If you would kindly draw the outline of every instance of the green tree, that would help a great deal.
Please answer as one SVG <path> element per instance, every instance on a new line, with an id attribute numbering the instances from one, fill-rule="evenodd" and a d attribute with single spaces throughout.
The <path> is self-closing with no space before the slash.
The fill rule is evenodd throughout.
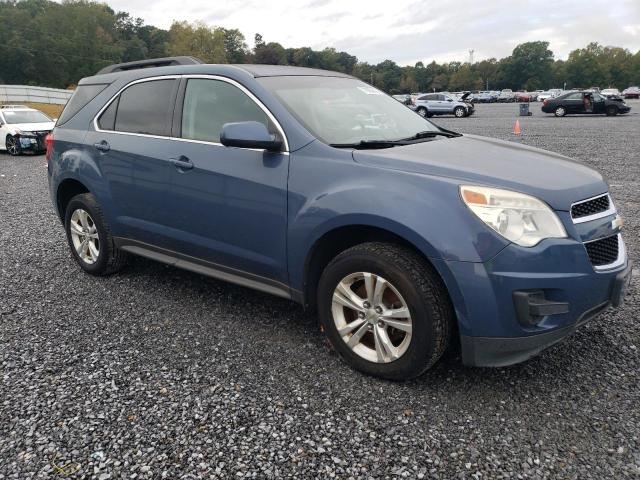
<path id="1" fill-rule="evenodd" d="M 505 59 L 503 75 L 504 73 L 503 81 L 511 88 L 515 90 L 524 88 L 528 90 L 533 90 L 541 88 L 547 88 L 551 80 L 551 66 L 553 63 L 553 53 L 549 48 L 549 42 L 543 41 L 537 41 L 533 42 L 526 42 L 515 47 L 511 56 Z"/>
<path id="2" fill-rule="evenodd" d="M 184 21 L 180 22 L 173 22 L 169 31 L 169 38 L 167 49 L 170 56 L 176 56 L 185 55 L 197 57 L 207 63 L 227 63 L 225 47 L 225 30 L 218 28 L 211 28 L 204 24 L 199 22 L 193 24 Z"/>
<path id="3" fill-rule="evenodd" d="M 253 61 L 258 64 L 283 65 L 287 65 L 287 55 L 285 49 L 279 43 L 271 42 L 270 43 L 257 45 L 254 51 Z"/>
<path id="4" fill-rule="evenodd" d="M 224 46 L 226 59 L 229 63 L 236 64 L 245 63 L 250 55 L 244 36 L 238 29 L 221 29 L 224 36 Z"/>

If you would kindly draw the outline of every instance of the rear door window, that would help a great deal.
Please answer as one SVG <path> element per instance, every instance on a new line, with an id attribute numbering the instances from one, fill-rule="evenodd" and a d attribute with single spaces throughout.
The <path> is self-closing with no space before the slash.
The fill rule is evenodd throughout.
<path id="1" fill-rule="evenodd" d="M 189 79 L 185 91 L 182 115 L 181 138 L 219 143 L 223 125 L 227 123 L 247 121 L 255 121 L 263 123 L 273 134 L 275 130 L 267 115 L 252 99 L 236 86 L 224 81 L 209 79 Z"/>
<path id="2" fill-rule="evenodd" d="M 114 131 L 163 136 L 170 136 L 170 127 L 177 83 L 176 79 L 161 79 L 134 84 L 120 93 L 115 111 L 105 110 L 99 121 L 101 126 L 104 120 L 106 130 L 111 123 L 111 115 L 115 114 L 114 124 Z"/>

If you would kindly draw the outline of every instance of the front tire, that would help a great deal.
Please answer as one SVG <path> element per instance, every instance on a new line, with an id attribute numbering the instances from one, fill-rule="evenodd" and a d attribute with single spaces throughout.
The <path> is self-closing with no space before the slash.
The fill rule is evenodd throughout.
<path id="1" fill-rule="evenodd" d="M 126 253 L 116 248 L 110 229 L 105 219 L 102 211 L 95 197 L 90 192 L 73 196 L 67 207 L 65 217 L 65 229 L 70 250 L 76 261 L 84 271 L 90 274 L 100 276 L 110 274 L 120 269 L 126 262 Z"/>
<path id="2" fill-rule="evenodd" d="M 454 116 L 458 118 L 462 118 L 466 116 L 466 111 L 464 107 L 459 107 L 461 106 L 454 108 Z"/>
<path id="3" fill-rule="evenodd" d="M 350 366 L 364 373 L 391 380 L 404 380 L 416 377 L 432 366 L 441 356 L 449 344 L 453 322 L 453 310 L 444 285 L 432 267 L 413 250 L 392 244 L 372 242 L 355 246 L 341 253 L 325 268 L 318 285 L 318 306 L 321 325 L 333 347 Z"/>
<path id="4" fill-rule="evenodd" d="M 429 115 L 427 109 L 424 107 L 419 107 L 417 110 L 417 112 L 420 116 L 424 117 L 428 117 Z"/>
<path id="5" fill-rule="evenodd" d="M 618 110 L 617 107 L 613 106 L 609 106 L 606 110 L 606 115 L 609 116 L 614 116 L 618 114 Z"/>
<path id="6" fill-rule="evenodd" d="M 566 115 L 566 110 L 564 107 L 560 106 L 554 110 L 554 115 L 557 117 L 562 117 Z"/>
<path id="7" fill-rule="evenodd" d="M 20 146 L 19 141 L 16 137 L 11 135 L 7 135 L 5 142 L 5 146 L 8 153 L 12 156 L 18 156 L 21 154 L 21 150 Z"/>

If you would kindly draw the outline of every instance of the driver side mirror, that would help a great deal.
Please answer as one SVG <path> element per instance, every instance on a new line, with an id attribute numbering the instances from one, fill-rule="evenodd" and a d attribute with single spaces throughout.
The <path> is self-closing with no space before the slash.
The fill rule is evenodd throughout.
<path id="1" fill-rule="evenodd" d="M 223 125 L 220 137 L 220 141 L 224 146 L 231 147 L 248 148 L 263 149 L 269 151 L 281 151 L 283 142 L 274 134 L 269 133 L 266 126 L 263 123 L 255 121 L 246 121 L 244 122 L 227 123 Z"/>
<path id="2" fill-rule="evenodd" d="M 453 99 L 449 98 L 446 100 L 449 102 L 453 102 Z"/>

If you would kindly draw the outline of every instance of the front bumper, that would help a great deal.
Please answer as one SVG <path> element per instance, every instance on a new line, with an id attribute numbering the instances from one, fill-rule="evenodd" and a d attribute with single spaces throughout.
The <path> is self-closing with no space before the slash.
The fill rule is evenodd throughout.
<path id="1" fill-rule="evenodd" d="M 624 283 L 629 282 L 632 268 L 622 241 L 620 245 L 619 261 L 604 269 L 592 265 L 584 244 L 576 238 L 546 239 L 535 247 L 525 248 L 511 244 L 492 259 L 484 263 L 443 261 L 443 277 L 448 288 L 456 311 L 461 339 L 463 363 L 473 366 L 502 366 L 517 363 L 531 357 L 570 334 L 579 326 L 610 306 L 617 306 L 624 295 Z M 605 228 L 610 218 L 581 225 L 580 233 L 599 236 L 609 235 L 594 227 Z M 526 302 L 523 315 L 522 296 Z"/>
<path id="2" fill-rule="evenodd" d="M 579 327 L 586 323 L 611 306 L 618 306 L 628 287 L 631 276 L 632 266 L 630 261 L 624 270 L 617 274 L 612 285 L 609 299 L 583 312 L 575 322 L 564 327 L 553 329 L 544 333 L 520 337 L 477 337 L 462 335 L 461 339 L 463 363 L 468 366 L 489 367 L 499 367 L 511 365 L 522 362 L 538 354 L 543 350 L 561 341 L 572 333 Z"/>
<path id="3" fill-rule="evenodd" d="M 25 134 L 20 134 L 15 136 L 15 137 L 19 144 L 21 151 L 26 151 L 41 152 L 46 150 L 45 137 L 50 132 L 41 132 L 43 133 Z"/>

